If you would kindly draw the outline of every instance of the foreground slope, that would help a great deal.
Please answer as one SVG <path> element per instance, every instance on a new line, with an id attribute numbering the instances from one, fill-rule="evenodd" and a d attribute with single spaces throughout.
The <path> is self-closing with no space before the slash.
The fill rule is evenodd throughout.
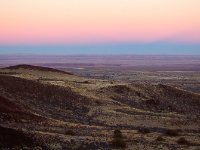
<path id="1" fill-rule="evenodd" d="M 117 129 L 121 129 L 127 144 L 126 149 L 143 149 L 144 145 L 148 149 L 181 149 L 197 149 L 200 145 L 199 121 L 200 115 L 200 95 L 172 87 L 168 85 L 156 84 L 131 84 L 118 81 L 113 81 L 83 78 L 73 74 L 45 67 L 25 65 L 19 65 L 6 68 L 0 69 L 0 125 L 1 129 L 7 127 L 8 132 L 16 132 L 30 141 L 26 146 L 32 149 L 35 145 L 45 149 L 112 149 L 114 148 L 111 142 L 113 137 L 113 130 Z M 190 144 L 184 145 L 180 145 L 177 141 L 181 136 L 190 141 Z M 169 131 L 178 132 L 176 136 L 172 136 L 167 132 Z M 2 144 L 1 147 L 12 147 L 17 144 L 11 145 Z M 157 140 L 161 135 L 164 140 Z M 18 141 L 19 145 L 22 146 L 25 144 Z M 1 137 L 4 143 L 8 140 Z"/>

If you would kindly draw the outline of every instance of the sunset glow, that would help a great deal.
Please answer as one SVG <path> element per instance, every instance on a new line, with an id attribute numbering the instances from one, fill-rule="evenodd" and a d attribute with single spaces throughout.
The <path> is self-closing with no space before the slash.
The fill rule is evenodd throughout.
<path id="1" fill-rule="evenodd" d="M 166 0 L 90 0 L 22 0 L 0 0 L 0 44 L 24 44 L 73 43 L 102 43 L 125 42 L 139 42 L 141 43 L 162 41 L 175 42 L 200 43 L 200 0 L 174 0 L 172 1 Z"/>

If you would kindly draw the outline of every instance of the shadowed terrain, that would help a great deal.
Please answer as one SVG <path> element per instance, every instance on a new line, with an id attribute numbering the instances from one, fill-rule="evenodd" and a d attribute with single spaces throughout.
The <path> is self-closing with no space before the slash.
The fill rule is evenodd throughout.
<path id="1" fill-rule="evenodd" d="M 155 72 L 139 75 L 141 72 L 134 73 L 134 79 L 127 80 L 127 76 L 117 76 L 116 72 L 110 79 L 96 78 L 82 77 L 76 73 L 71 73 L 45 67 L 26 65 L 18 65 L 0 69 L 0 147 L 6 149 L 10 148 L 43 149 L 57 150 L 64 149 L 115 149 L 119 148 L 128 149 L 196 149 L 200 148 L 200 130 L 199 126 L 200 122 L 200 94 L 191 88 L 188 91 L 183 84 L 186 83 L 181 80 L 173 78 L 173 82 L 168 78 L 164 80 L 158 77 L 154 80 L 151 79 Z M 144 76 L 149 77 L 144 80 Z M 172 74 L 167 77 L 175 76 Z M 174 86 L 175 82 L 178 85 Z M 181 75 L 186 78 L 187 76 Z"/>

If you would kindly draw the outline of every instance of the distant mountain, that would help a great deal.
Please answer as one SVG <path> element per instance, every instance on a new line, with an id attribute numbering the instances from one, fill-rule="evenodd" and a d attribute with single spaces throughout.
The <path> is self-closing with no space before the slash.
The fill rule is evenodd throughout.
<path id="1" fill-rule="evenodd" d="M 21 69 L 36 70 L 41 71 L 52 72 L 61 73 L 65 74 L 72 75 L 72 73 L 67 72 L 51 68 L 45 67 L 35 66 L 31 65 L 27 65 L 23 64 L 25 65 L 20 65 L 12 66 L 4 68 L 5 69 L 14 70 Z"/>

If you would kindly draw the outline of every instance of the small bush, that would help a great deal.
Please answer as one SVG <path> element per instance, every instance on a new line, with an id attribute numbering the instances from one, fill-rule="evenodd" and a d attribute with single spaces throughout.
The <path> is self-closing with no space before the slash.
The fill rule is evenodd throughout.
<path id="1" fill-rule="evenodd" d="M 116 148 L 126 148 L 126 143 L 123 138 L 122 132 L 120 130 L 116 130 L 115 129 L 113 138 L 112 142 L 112 146 Z"/>
<path id="2" fill-rule="evenodd" d="M 94 102 L 98 105 L 102 104 L 101 103 L 101 101 L 97 100 Z"/>
<path id="3" fill-rule="evenodd" d="M 114 138 L 123 138 L 122 133 L 120 130 L 115 130 L 114 133 Z"/>
<path id="4" fill-rule="evenodd" d="M 177 141 L 178 144 L 181 145 L 189 145 L 190 143 L 190 142 L 186 140 L 186 139 L 182 137 L 183 138 L 179 138 Z"/>
<path id="5" fill-rule="evenodd" d="M 147 128 L 140 128 L 139 127 L 138 132 L 145 134 L 151 133 L 149 132 L 151 131 Z"/>
<path id="6" fill-rule="evenodd" d="M 21 150 L 22 148 L 23 147 L 19 145 L 16 145 L 12 148 L 15 150 Z"/>
<path id="7" fill-rule="evenodd" d="M 67 135 L 69 135 L 74 136 L 75 134 L 76 133 L 72 130 L 68 130 L 64 133 Z"/>
<path id="8" fill-rule="evenodd" d="M 126 148 L 126 142 L 121 138 L 114 138 L 112 141 L 112 143 L 113 147 L 118 148 Z"/>
<path id="9" fill-rule="evenodd" d="M 162 136 L 158 136 L 156 139 L 156 141 L 159 141 L 160 142 L 165 140 Z"/>
<path id="10" fill-rule="evenodd" d="M 179 131 L 177 130 L 172 130 L 168 129 L 170 130 L 166 130 L 165 134 L 169 136 L 178 136 L 179 135 Z"/>
<path id="11" fill-rule="evenodd" d="M 87 81 L 83 81 L 84 84 L 89 84 L 91 82 Z"/>

